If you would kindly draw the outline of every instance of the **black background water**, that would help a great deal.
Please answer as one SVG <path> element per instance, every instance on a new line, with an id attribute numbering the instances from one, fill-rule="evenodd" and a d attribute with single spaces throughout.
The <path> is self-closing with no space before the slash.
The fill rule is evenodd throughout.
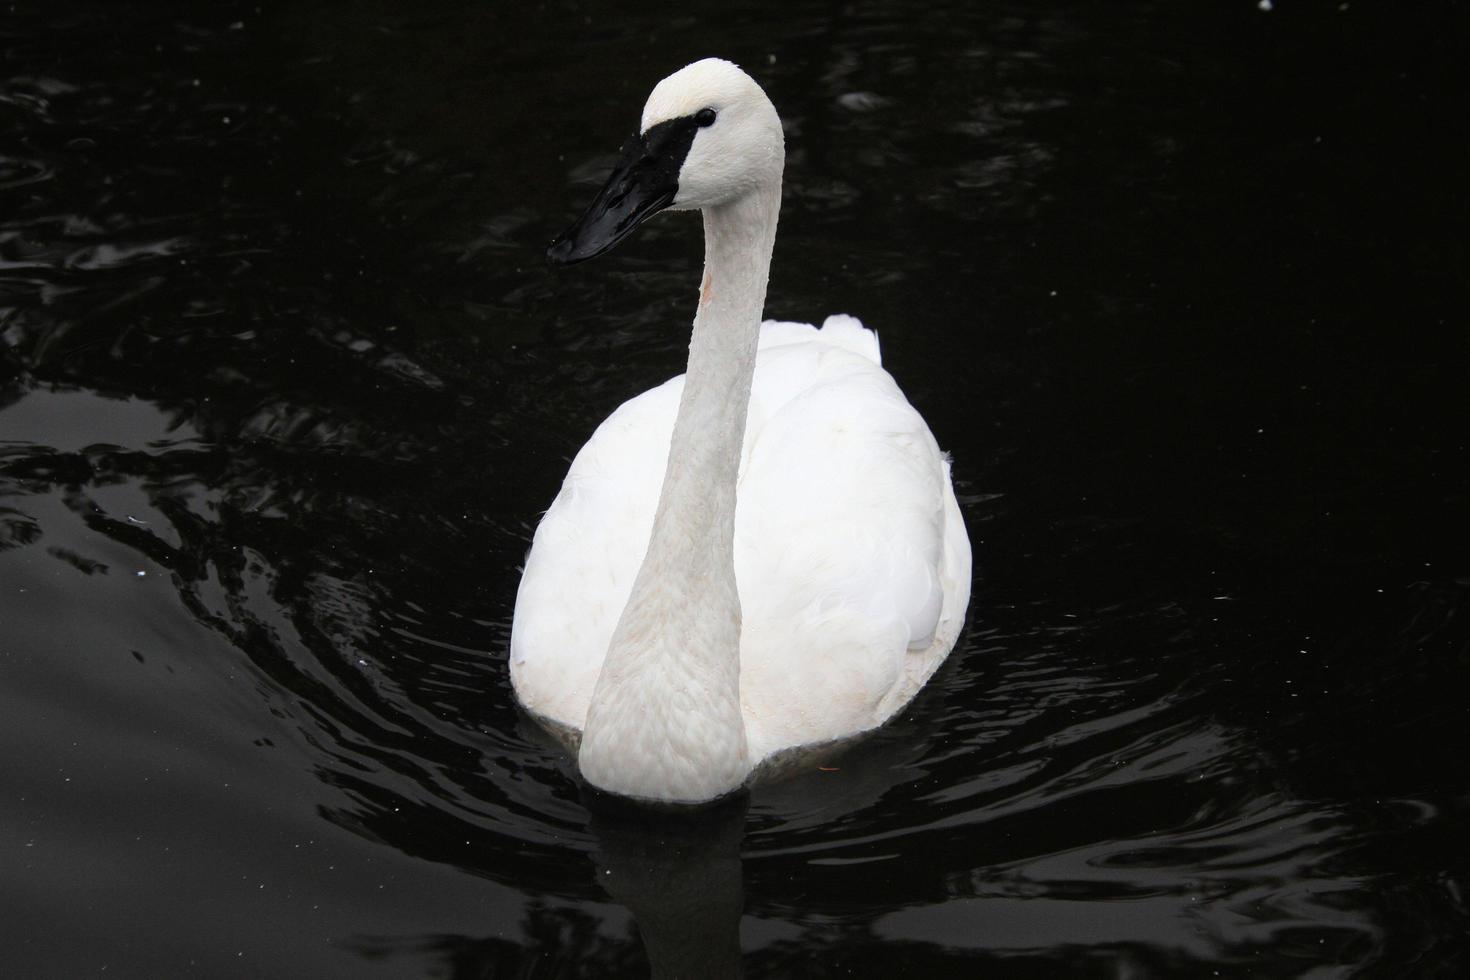
<path id="1" fill-rule="evenodd" d="M 644 5 L 628 9 L 440 0 L 187 5 L 77 1 L 7 4 L 0 28 L 0 971 L 11 977 L 535 977 L 636 975 L 695 951 L 713 976 L 742 956 L 747 976 L 1463 976 L 1467 970 L 1467 670 L 1470 660 L 1467 488 L 1467 14 L 1463 4 L 1232 2 Z M 520 558 L 571 454 L 616 403 L 679 370 L 701 258 L 697 220 L 663 217 L 602 262 L 557 275 L 539 251 L 587 200 L 655 80 L 707 53 L 739 60 L 765 84 L 788 124 L 788 188 L 767 312 L 804 321 L 850 311 L 881 331 L 889 367 L 951 452 L 978 567 L 968 631 L 950 661 L 901 720 L 845 756 L 702 822 L 590 814 L 568 759 L 516 713 L 503 662 Z"/>

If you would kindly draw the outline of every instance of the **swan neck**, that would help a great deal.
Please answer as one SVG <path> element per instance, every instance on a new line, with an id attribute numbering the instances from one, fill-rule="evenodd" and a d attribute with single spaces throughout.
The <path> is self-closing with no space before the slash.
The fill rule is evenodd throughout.
<path id="1" fill-rule="evenodd" d="M 735 577 L 734 540 L 736 493 L 761 320 L 780 201 L 780 183 L 751 192 L 733 202 L 704 210 L 706 259 L 684 385 L 672 433 L 667 466 L 645 558 L 613 637 L 591 701 L 580 754 L 581 769 L 591 783 L 624 795 L 690 802 L 714 798 L 741 786 L 750 771 L 739 693 L 740 603 Z"/>
<path id="2" fill-rule="evenodd" d="M 692 333 L 685 386 L 671 442 L 670 463 L 661 500 L 661 511 L 687 474 L 694 475 L 705 489 L 733 502 L 753 375 L 779 202 L 753 194 L 730 205 L 704 211 L 706 261 Z M 733 534 L 733 511 L 717 513 L 730 538 Z"/>
<path id="3" fill-rule="evenodd" d="M 706 261 L 692 333 L 685 383 L 672 435 L 669 458 L 649 546 L 650 556 L 656 552 L 676 558 L 677 564 L 693 574 L 727 573 L 733 582 L 733 540 L 736 490 L 779 205 L 779 186 L 764 193 L 754 192 L 724 206 L 704 210 Z M 739 614 L 737 597 L 733 613 Z"/>

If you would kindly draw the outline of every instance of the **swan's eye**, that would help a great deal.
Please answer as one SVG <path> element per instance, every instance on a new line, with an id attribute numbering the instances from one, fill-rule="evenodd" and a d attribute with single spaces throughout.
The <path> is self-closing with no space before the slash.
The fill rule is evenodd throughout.
<path id="1" fill-rule="evenodd" d="M 708 127 L 714 124 L 717 114 L 713 108 L 706 107 L 697 112 L 694 118 L 697 124 L 701 127 Z"/>

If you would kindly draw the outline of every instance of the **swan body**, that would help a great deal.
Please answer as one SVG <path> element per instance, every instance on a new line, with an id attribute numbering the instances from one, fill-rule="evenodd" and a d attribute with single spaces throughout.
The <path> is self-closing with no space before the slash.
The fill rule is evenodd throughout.
<path id="1" fill-rule="evenodd" d="M 730 63 L 707 58 L 663 80 L 647 102 L 639 135 L 592 208 L 551 250 L 552 258 L 578 262 L 612 246 L 645 217 L 642 205 L 704 211 L 707 255 L 687 372 L 620 405 L 582 448 L 536 532 L 517 596 L 510 651 L 511 678 L 519 699 L 535 716 L 580 734 L 579 764 L 588 782 L 621 795 L 684 804 L 714 799 L 741 786 L 760 762 L 787 749 L 844 738 L 879 726 L 909 701 L 949 653 L 962 627 L 970 590 L 971 553 L 944 457 L 922 418 L 882 366 L 877 337 L 851 316 L 830 316 L 822 326 L 761 321 L 785 157 L 779 121 L 759 85 Z"/>

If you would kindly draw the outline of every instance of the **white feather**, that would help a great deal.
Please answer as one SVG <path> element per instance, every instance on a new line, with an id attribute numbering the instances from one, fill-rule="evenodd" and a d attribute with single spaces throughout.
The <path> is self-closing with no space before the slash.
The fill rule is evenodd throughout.
<path id="1" fill-rule="evenodd" d="M 740 691 L 752 764 L 785 748 L 841 738 L 879 726 L 911 698 L 948 654 L 963 622 L 970 586 L 970 548 L 942 454 L 923 420 L 878 361 L 877 337 L 853 317 L 830 317 L 820 330 L 808 324 L 763 322 L 741 462 L 735 525 L 736 572 L 743 618 L 740 646 Z M 624 403 L 604 421 L 573 461 L 561 490 L 538 527 L 517 598 L 511 650 L 512 675 L 521 700 L 532 712 L 580 731 L 606 651 L 648 544 L 684 378 L 683 374 Z"/>

